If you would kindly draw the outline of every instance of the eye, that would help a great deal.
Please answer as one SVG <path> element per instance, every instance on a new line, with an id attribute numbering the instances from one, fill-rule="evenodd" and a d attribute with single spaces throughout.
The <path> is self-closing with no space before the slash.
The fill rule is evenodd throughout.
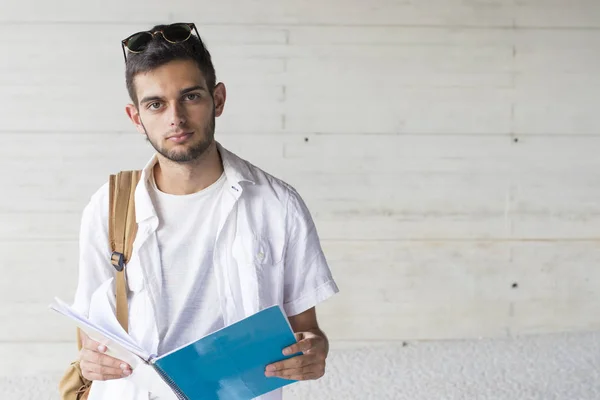
<path id="1" fill-rule="evenodd" d="M 158 102 L 152 102 L 154 103 L 150 103 L 147 108 L 152 110 L 156 110 L 160 107 L 160 103 Z"/>
<path id="2" fill-rule="evenodd" d="M 198 94 L 190 93 L 185 95 L 185 99 L 188 100 L 192 101 L 198 99 L 199 97 L 199 95 Z"/>

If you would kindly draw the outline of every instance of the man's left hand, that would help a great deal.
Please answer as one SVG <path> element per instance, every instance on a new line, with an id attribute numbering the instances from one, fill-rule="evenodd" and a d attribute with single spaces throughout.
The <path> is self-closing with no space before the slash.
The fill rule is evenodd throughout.
<path id="1" fill-rule="evenodd" d="M 311 332 L 295 333 L 297 343 L 283 350 L 283 355 L 289 355 L 302 352 L 303 354 L 278 362 L 271 364 L 266 367 L 265 374 L 268 377 L 278 377 L 291 380 L 311 380 L 318 379 L 324 375 L 325 369 L 325 361 L 328 353 L 326 339 L 323 337 Z"/>

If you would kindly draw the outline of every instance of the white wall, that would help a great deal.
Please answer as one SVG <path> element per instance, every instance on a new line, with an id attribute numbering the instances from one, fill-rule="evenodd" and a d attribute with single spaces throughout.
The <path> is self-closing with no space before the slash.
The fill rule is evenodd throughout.
<path id="1" fill-rule="evenodd" d="M 120 39 L 159 22 L 194 21 L 213 55 L 219 78 L 228 85 L 229 98 L 225 114 L 217 123 L 217 138 L 235 152 L 294 185 L 305 198 L 315 218 L 341 294 L 319 308 L 320 320 L 334 342 L 365 342 L 413 339 L 446 339 L 599 329 L 600 191 L 600 120 L 597 116 L 600 84 L 600 3 L 594 0 L 569 0 L 275 1 L 149 1 L 55 2 L 2 0 L 0 7 L 0 184 L 0 256 L 2 260 L 0 287 L 0 346 L 3 352 L 25 341 L 27 348 L 51 349 L 44 344 L 72 341 L 73 329 L 45 308 L 54 295 L 70 299 L 75 287 L 78 225 L 82 207 L 112 171 L 143 166 L 151 150 L 124 115 L 126 97 Z"/>

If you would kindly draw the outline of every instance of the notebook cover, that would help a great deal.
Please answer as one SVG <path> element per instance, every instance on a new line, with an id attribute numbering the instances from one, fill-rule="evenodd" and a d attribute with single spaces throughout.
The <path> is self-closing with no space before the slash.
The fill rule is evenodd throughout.
<path id="1" fill-rule="evenodd" d="M 283 312 L 279 306 L 272 306 L 171 353 L 154 360 L 155 366 L 179 388 L 189 400 L 249 400 L 294 382 L 276 377 L 266 377 L 264 373 L 266 365 L 299 355 L 283 356 L 282 350 L 296 342 L 295 337 Z"/>

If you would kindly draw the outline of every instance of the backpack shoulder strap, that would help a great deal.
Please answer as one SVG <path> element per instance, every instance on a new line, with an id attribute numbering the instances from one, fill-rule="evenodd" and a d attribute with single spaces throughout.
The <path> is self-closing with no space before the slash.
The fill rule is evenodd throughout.
<path id="1" fill-rule="evenodd" d="M 125 278 L 125 266 L 131 257 L 133 242 L 137 233 L 137 226 L 135 212 L 134 196 L 136 187 L 142 171 L 136 170 L 134 171 L 122 171 L 115 175 L 111 175 L 109 181 L 109 240 L 112 252 L 110 261 L 116 270 L 116 310 L 117 318 L 124 330 L 128 332 L 128 317 L 127 290 Z"/>

